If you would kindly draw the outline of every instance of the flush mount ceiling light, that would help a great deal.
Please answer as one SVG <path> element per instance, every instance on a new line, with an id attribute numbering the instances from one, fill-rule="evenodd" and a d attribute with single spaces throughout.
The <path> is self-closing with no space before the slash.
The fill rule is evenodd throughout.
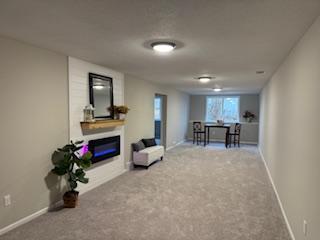
<path id="1" fill-rule="evenodd" d="M 176 46 L 176 44 L 172 42 L 153 42 L 155 43 L 151 43 L 151 47 L 152 47 L 154 51 L 161 53 L 166 53 L 170 52 L 174 50 Z"/>
<path id="2" fill-rule="evenodd" d="M 94 85 L 93 88 L 97 90 L 101 90 L 105 88 L 105 86 L 103 85 Z"/>
<path id="3" fill-rule="evenodd" d="M 212 77 L 204 76 L 202 77 L 198 77 L 199 82 L 203 83 L 207 83 L 211 81 Z"/>
<path id="4" fill-rule="evenodd" d="M 216 92 L 218 92 L 222 91 L 222 88 L 221 87 L 216 87 L 212 89 Z"/>

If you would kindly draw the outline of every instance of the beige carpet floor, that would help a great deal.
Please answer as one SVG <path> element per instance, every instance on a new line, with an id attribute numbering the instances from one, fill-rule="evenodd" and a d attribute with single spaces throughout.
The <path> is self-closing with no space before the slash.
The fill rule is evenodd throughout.
<path id="1" fill-rule="evenodd" d="M 81 196 L 79 208 L 73 209 L 65 209 L 48 213 L 0 237 L 1 240 L 69 240 L 73 239 L 112 240 L 210 240 L 290 240 L 286 227 L 265 169 L 255 146 L 244 146 L 240 148 L 225 149 L 222 145 L 218 144 L 205 147 L 185 143 L 167 152 L 164 161 L 156 163 L 147 170 L 137 170 L 128 172 L 105 184 Z"/>

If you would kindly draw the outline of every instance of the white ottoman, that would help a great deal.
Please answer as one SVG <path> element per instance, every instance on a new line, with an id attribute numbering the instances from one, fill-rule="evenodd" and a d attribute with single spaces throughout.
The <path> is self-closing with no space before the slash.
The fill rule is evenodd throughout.
<path id="1" fill-rule="evenodd" d="M 138 152 L 134 151 L 133 154 L 133 161 L 134 165 L 143 166 L 144 166 L 147 168 L 154 162 L 158 160 L 163 160 L 164 152 L 164 148 L 163 146 L 155 145 L 157 146 L 148 147 Z"/>

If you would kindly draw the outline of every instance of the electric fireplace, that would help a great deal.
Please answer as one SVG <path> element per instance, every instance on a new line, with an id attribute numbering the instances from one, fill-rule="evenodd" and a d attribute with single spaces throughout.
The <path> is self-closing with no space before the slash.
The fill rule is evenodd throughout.
<path id="1" fill-rule="evenodd" d="M 120 155 L 120 136 L 115 136 L 106 138 L 101 139 L 91 140 L 88 143 L 88 149 L 92 154 L 92 163 L 97 163 L 97 162 L 105 160 L 115 156 Z"/>

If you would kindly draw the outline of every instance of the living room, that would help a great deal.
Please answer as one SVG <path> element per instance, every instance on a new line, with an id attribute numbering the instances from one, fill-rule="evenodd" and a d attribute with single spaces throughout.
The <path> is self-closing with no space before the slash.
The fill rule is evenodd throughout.
<path id="1" fill-rule="evenodd" d="M 318 102 L 320 49 L 320 4 L 319 0 L 271 1 L 136 1 L 68 1 L 8 0 L 0 2 L 0 38 L 1 120 L 0 221 L 0 239 L 221 239 L 302 239 L 317 240 L 320 236 L 319 179 L 319 123 L 320 111 Z M 161 113 L 156 113 L 155 101 L 160 98 Z M 79 194 L 65 201 L 64 197 L 69 191 Z M 67 157 L 69 161 L 66 170 L 61 171 Z M 104 97 L 103 103 L 99 105 L 100 96 Z M 156 120 L 160 122 L 158 133 Z M 77 146 L 69 145 L 72 140 Z"/>

